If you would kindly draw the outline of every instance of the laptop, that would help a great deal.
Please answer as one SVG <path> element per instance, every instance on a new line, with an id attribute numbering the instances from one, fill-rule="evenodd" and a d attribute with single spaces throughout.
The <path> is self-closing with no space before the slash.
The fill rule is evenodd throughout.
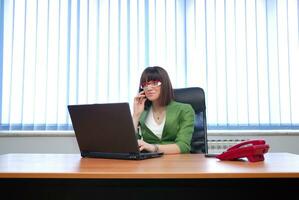
<path id="1" fill-rule="evenodd" d="M 164 154 L 160 152 L 140 152 L 139 149 L 133 123 L 132 117 L 130 111 L 129 103 L 107 103 L 105 104 L 92 104 L 72 105 L 68 105 L 68 109 L 77 141 L 82 157 L 106 158 L 121 159 L 143 160 L 143 159 L 160 157 Z"/>

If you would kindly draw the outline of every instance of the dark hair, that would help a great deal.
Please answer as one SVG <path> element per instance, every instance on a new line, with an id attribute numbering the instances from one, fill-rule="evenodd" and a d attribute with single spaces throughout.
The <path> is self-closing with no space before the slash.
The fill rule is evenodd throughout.
<path id="1" fill-rule="evenodd" d="M 141 76 L 140 81 L 139 88 L 139 92 L 142 91 L 141 87 L 142 83 L 150 81 L 154 81 L 158 80 L 161 81 L 161 91 L 159 99 L 159 103 L 161 106 L 165 106 L 169 104 L 174 97 L 172 85 L 170 79 L 166 70 L 161 67 L 157 66 L 151 66 L 153 67 L 149 67 L 145 68 Z M 145 109 L 148 109 L 151 105 L 151 101 L 147 100 L 145 103 Z"/>

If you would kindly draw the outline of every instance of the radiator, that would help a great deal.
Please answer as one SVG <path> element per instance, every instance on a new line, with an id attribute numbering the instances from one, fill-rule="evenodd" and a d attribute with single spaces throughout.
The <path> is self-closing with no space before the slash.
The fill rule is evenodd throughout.
<path id="1" fill-rule="evenodd" d="M 248 140 L 249 139 L 239 139 L 227 140 L 223 139 L 225 140 L 208 140 L 208 153 L 211 154 L 219 154 L 223 152 L 230 147 L 241 142 Z"/>

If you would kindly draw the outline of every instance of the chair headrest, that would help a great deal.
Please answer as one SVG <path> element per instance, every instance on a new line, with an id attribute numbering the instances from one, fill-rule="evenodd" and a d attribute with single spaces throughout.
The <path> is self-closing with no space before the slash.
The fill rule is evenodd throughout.
<path id="1" fill-rule="evenodd" d="M 191 104 L 191 105 L 196 113 L 205 111 L 206 108 L 205 103 L 205 96 L 204 91 L 202 88 L 198 87 L 190 87 L 188 88 L 180 88 L 174 89 L 174 97 L 175 101 Z"/>

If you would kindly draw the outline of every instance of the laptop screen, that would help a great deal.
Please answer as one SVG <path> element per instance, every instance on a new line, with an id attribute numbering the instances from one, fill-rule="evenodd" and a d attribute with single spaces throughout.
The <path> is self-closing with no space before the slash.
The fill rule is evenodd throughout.
<path id="1" fill-rule="evenodd" d="M 78 144 L 81 152 L 92 152 L 115 153 L 139 153 L 138 146 L 131 115 L 129 105 L 128 103 L 111 103 L 107 104 L 95 104 L 73 105 L 69 105 L 68 107 Z"/>

